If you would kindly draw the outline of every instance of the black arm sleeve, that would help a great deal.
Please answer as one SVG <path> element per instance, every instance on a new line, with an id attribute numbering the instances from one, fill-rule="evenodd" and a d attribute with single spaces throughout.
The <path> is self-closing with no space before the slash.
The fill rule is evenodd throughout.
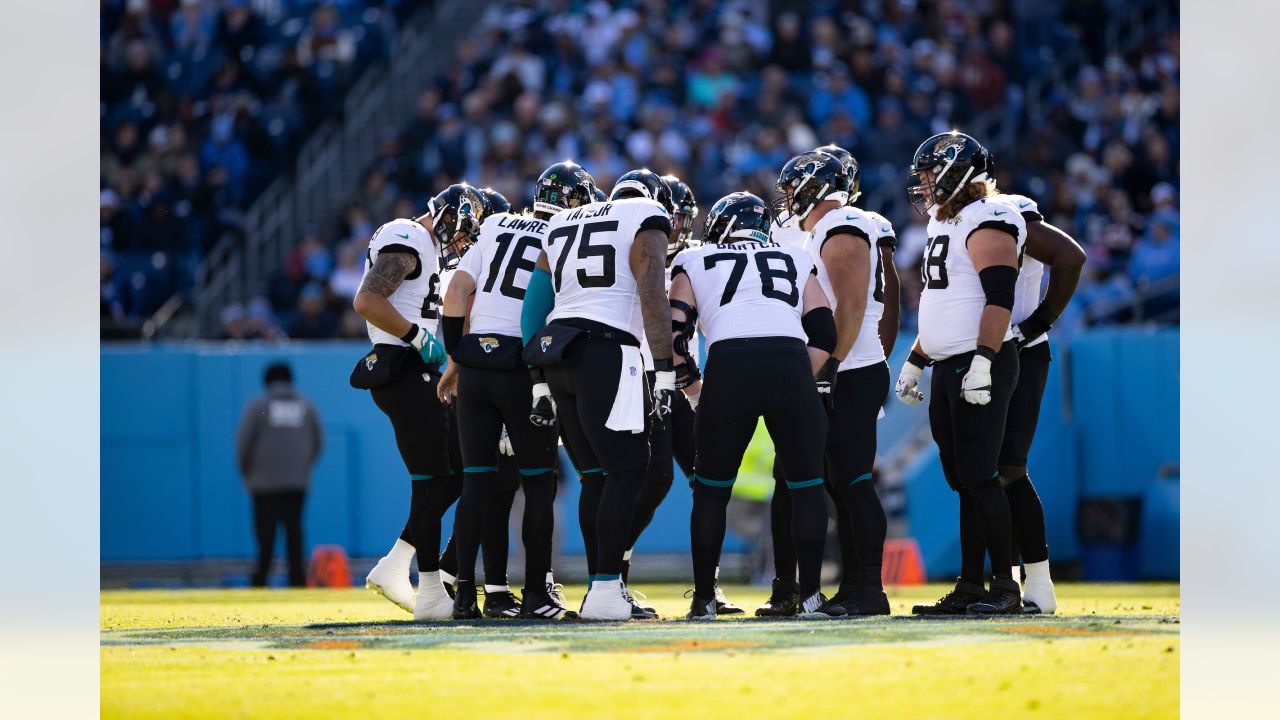
<path id="1" fill-rule="evenodd" d="M 832 310 L 828 307 L 818 307 L 812 309 L 802 317 L 802 326 L 808 338 L 808 346 L 830 353 L 835 349 L 837 338 L 837 331 Z"/>
<path id="2" fill-rule="evenodd" d="M 993 305 L 1012 310 L 1015 298 L 1015 288 L 1018 275 L 1018 271 L 1012 267 L 1001 265 L 995 265 L 984 269 L 979 274 L 980 281 L 986 298 L 986 305 Z"/>
<path id="3" fill-rule="evenodd" d="M 444 315 L 441 320 L 442 334 L 446 351 L 451 355 L 458 346 L 463 335 L 464 318 L 459 316 L 452 316 Z"/>
<path id="4" fill-rule="evenodd" d="M 665 215 L 659 215 L 655 214 L 650 216 L 643 220 L 638 231 L 653 230 L 657 230 L 668 236 L 671 234 L 672 226 L 670 219 Z"/>

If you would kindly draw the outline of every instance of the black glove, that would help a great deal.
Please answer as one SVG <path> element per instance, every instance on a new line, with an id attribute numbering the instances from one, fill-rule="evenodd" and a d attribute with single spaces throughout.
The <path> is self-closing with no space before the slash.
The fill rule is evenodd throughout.
<path id="1" fill-rule="evenodd" d="M 816 373 L 815 380 L 819 393 L 827 410 L 834 409 L 834 392 L 840 361 L 831 356 Z"/>
<path id="2" fill-rule="evenodd" d="M 675 389 L 682 390 L 691 384 L 701 379 L 700 370 L 691 358 L 686 363 L 675 367 Z"/>
<path id="3" fill-rule="evenodd" d="M 1030 316 L 1014 327 L 1014 338 L 1019 350 L 1043 335 L 1051 328 L 1052 322 L 1047 321 L 1041 312 L 1041 308 L 1037 308 Z"/>

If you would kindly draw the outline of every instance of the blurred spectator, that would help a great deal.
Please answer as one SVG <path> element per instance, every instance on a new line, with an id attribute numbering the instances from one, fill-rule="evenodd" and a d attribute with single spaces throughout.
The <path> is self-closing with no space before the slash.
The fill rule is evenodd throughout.
<path id="1" fill-rule="evenodd" d="M 286 363 L 274 363 L 266 369 L 264 377 L 265 392 L 251 400 L 245 408 L 237 431 L 236 444 L 237 463 L 245 488 L 252 497 L 255 532 L 258 548 L 257 561 L 251 577 L 251 585 L 262 588 L 266 584 L 274 549 L 277 525 L 284 525 L 288 571 L 288 584 L 293 587 L 305 586 L 304 545 L 302 530 L 302 511 L 306 492 L 309 488 L 311 469 L 322 451 L 323 433 L 315 408 L 294 388 L 291 368 Z"/>

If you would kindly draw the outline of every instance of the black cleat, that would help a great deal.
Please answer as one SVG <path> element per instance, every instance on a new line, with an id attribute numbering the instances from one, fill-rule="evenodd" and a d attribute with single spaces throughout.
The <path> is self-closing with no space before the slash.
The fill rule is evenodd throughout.
<path id="1" fill-rule="evenodd" d="M 718 603 L 714 595 L 709 598 L 702 598 L 693 593 L 692 598 L 691 607 L 686 615 L 686 619 L 697 621 L 714 621 L 717 616 L 717 607 Z"/>
<path id="2" fill-rule="evenodd" d="M 931 605 L 915 605 L 911 612 L 916 615 L 939 616 L 964 615 L 969 605 L 984 600 L 986 594 L 984 588 L 980 585 L 958 580 L 955 587 L 935 603 Z"/>
<path id="3" fill-rule="evenodd" d="M 858 586 L 850 591 L 846 598 L 850 603 L 844 605 L 849 615 L 866 616 L 885 616 L 891 614 L 890 604 L 882 587 Z"/>
<path id="4" fill-rule="evenodd" d="M 520 615 L 521 601 L 510 590 L 491 593 L 486 592 L 483 607 L 483 615 L 488 618 L 515 618 Z"/>
<path id="5" fill-rule="evenodd" d="M 798 584 L 794 581 L 779 580 L 775 578 L 772 583 L 772 591 L 771 595 L 764 605 L 756 609 L 754 614 L 758 617 L 791 617 L 797 614 L 799 605 Z"/>
<path id="6" fill-rule="evenodd" d="M 577 613 L 568 609 L 563 605 L 563 601 L 558 599 L 549 593 L 530 593 L 527 589 L 519 610 L 519 618 L 526 620 L 552 620 L 573 619 L 578 617 Z"/>
<path id="7" fill-rule="evenodd" d="M 967 613 L 971 615 L 983 615 L 1022 614 L 1024 610 L 1020 592 L 1015 581 L 1002 581 L 992 580 L 992 587 L 985 597 L 967 606 Z"/>
<path id="8" fill-rule="evenodd" d="M 816 592 L 800 602 L 798 617 L 802 619 L 829 619 L 846 616 L 846 610 L 839 604 L 827 599 L 821 592 Z"/>
<path id="9" fill-rule="evenodd" d="M 716 584 L 714 591 L 714 596 L 716 607 L 716 613 L 719 615 L 730 615 L 743 614 L 744 610 L 740 607 L 728 601 L 721 588 Z"/>
<path id="10" fill-rule="evenodd" d="M 477 594 L 474 582 L 464 581 L 458 581 L 456 584 L 452 617 L 456 620 L 467 620 L 480 619 L 482 616 L 477 603 Z"/>
<path id="11" fill-rule="evenodd" d="M 631 620 L 642 620 L 657 619 L 658 616 L 655 609 L 651 607 L 644 607 L 639 604 L 636 599 L 635 594 L 624 584 L 622 588 L 623 595 L 631 605 Z M 640 598 L 644 599 L 643 593 Z"/>

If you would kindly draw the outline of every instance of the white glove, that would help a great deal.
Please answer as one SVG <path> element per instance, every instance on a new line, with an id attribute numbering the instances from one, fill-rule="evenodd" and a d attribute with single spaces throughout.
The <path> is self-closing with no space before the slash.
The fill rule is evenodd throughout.
<path id="1" fill-rule="evenodd" d="M 696 412 L 698 404 L 700 400 L 700 391 L 692 395 L 686 395 L 686 399 L 690 406 L 693 411 Z"/>
<path id="2" fill-rule="evenodd" d="M 501 434 L 498 447 L 500 453 L 507 456 L 514 456 L 514 451 L 506 426 L 502 425 Z"/>
<path id="3" fill-rule="evenodd" d="M 962 399 L 972 404 L 985 405 L 991 401 L 991 361 L 984 356 L 975 354 L 968 370 L 962 379 L 961 390 Z"/>
<path id="4" fill-rule="evenodd" d="M 910 362 L 905 362 L 901 370 L 895 386 L 895 393 L 901 402 L 907 405 L 915 405 L 924 399 L 924 394 L 917 389 L 923 370 Z"/>
<path id="5" fill-rule="evenodd" d="M 675 371 L 671 370 L 660 370 L 655 373 L 655 379 L 653 389 L 653 405 L 652 414 L 656 420 L 663 422 L 672 415 L 674 398 L 676 391 Z"/>
<path id="6" fill-rule="evenodd" d="M 556 422 L 556 405 L 546 382 L 542 382 L 532 385 L 532 402 L 530 420 L 533 425 L 540 427 L 554 427 Z"/>

